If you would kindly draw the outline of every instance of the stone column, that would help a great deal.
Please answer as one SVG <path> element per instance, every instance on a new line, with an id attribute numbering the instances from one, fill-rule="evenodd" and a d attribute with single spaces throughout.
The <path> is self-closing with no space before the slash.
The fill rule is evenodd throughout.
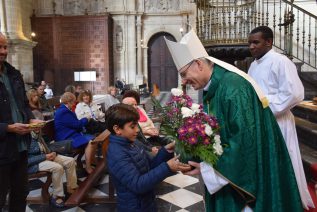
<path id="1" fill-rule="evenodd" d="M 128 77 L 127 82 L 136 85 L 136 57 L 136 36 L 135 19 L 135 15 L 131 14 L 133 15 L 127 15 L 127 24 L 125 34 L 126 36 L 125 41 L 127 45 L 127 49 L 126 53 L 127 57 L 127 61 L 128 65 L 126 70 Z"/>
<path id="2" fill-rule="evenodd" d="M 0 23 L 1 27 L 0 32 L 7 36 L 7 29 L 6 16 L 5 1 L 6 0 L 0 0 Z"/>
<path id="3" fill-rule="evenodd" d="M 22 22 L 25 24 L 24 29 L 31 29 L 30 22 L 24 21 L 28 18 L 30 13 L 25 12 L 22 8 L 26 8 L 24 4 L 29 4 L 31 0 L 0 0 L 0 8 L 1 16 L 0 14 L 1 22 L 1 31 L 7 36 L 9 45 L 9 50 L 8 54 L 7 61 L 20 71 L 23 75 L 25 82 L 33 82 L 33 54 L 32 50 L 36 43 L 31 41 L 25 36 L 23 31 Z"/>
<path id="4" fill-rule="evenodd" d="M 136 23 L 137 31 L 136 41 L 137 45 L 137 70 L 136 81 L 136 85 L 144 84 L 143 83 L 143 76 L 142 59 L 142 47 L 141 43 L 142 35 L 141 29 L 142 25 L 141 20 L 141 15 L 137 15 Z"/>
<path id="5" fill-rule="evenodd" d="M 142 48 L 143 52 L 143 72 L 146 83 L 147 82 L 149 81 L 148 70 L 148 48 L 144 43 Z M 148 85 L 149 87 L 152 85 Z M 145 41 L 142 42 L 145 43 Z"/>
<path id="6" fill-rule="evenodd" d="M 142 40 L 141 33 L 141 16 L 139 15 L 137 15 L 136 25 L 137 27 L 137 39 L 136 37 L 137 41 L 137 74 L 140 75 L 143 73 L 142 68 L 142 64 L 141 66 L 142 61 L 141 52 L 142 48 L 141 50 L 141 38 Z"/>
<path id="7" fill-rule="evenodd" d="M 22 19 L 21 2 L 18 0 L 4 0 L 6 16 L 7 26 L 7 32 L 8 38 L 12 39 L 16 39 L 29 40 L 24 36 L 23 32 L 22 27 Z"/>

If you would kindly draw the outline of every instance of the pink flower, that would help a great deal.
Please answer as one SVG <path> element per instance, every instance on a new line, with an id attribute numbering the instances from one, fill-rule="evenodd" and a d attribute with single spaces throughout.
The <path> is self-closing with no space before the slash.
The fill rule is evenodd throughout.
<path id="1" fill-rule="evenodd" d="M 203 144 L 205 145 L 209 145 L 210 143 L 210 139 L 206 138 L 203 140 Z"/>
<path id="2" fill-rule="evenodd" d="M 197 144 L 197 140 L 198 141 L 196 137 L 193 136 L 188 139 L 188 143 L 192 145 Z"/>
<path id="3" fill-rule="evenodd" d="M 215 164 L 215 158 L 218 158 L 223 152 L 221 141 L 219 134 L 219 125 L 217 120 L 214 116 L 206 114 L 203 110 L 202 105 L 193 103 L 193 100 L 187 95 L 180 92 L 171 96 L 171 100 L 163 107 L 158 104 L 158 108 L 161 108 L 161 114 L 162 120 L 161 129 L 168 135 L 174 138 L 177 143 L 176 147 L 179 148 L 179 153 L 183 152 L 190 155 L 194 155 L 200 157 L 204 161 L 211 164 Z M 214 151 L 209 151 L 211 147 Z"/>
<path id="4" fill-rule="evenodd" d="M 180 129 L 179 127 L 178 133 L 180 136 L 184 136 L 187 132 L 186 128 L 185 127 L 181 127 Z"/>
<path id="5" fill-rule="evenodd" d="M 192 133 L 194 130 L 194 128 L 190 126 L 191 127 L 188 127 L 187 131 L 189 132 L 187 133 Z"/>

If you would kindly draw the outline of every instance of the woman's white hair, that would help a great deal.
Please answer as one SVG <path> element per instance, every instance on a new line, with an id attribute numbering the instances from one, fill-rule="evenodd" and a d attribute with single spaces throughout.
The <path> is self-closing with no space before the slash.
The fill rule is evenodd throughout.
<path id="1" fill-rule="evenodd" d="M 61 97 L 61 103 L 66 104 L 72 101 L 76 100 L 76 98 L 74 94 L 70 92 L 65 92 Z"/>

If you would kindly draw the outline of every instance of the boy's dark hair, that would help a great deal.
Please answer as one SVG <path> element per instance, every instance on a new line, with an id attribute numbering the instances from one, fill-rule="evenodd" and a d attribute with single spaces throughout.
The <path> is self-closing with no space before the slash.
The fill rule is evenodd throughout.
<path id="1" fill-rule="evenodd" d="M 124 92 L 122 99 L 123 99 L 127 97 L 131 97 L 135 99 L 138 105 L 139 103 L 140 105 L 140 96 L 138 92 L 134 90 L 128 90 Z"/>
<path id="2" fill-rule="evenodd" d="M 122 129 L 126 123 L 130 122 L 134 122 L 137 123 L 139 119 L 139 114 L 136 109 L 132 106 L 126 104 L 120 103 L 118 104 L 112 105 L 106 112 L 105 116 L 106 118 L 106 125 L 108 130 L 113 134 L 115 134 L 113 127 L 116 125 L 120 128 Z"/>
<path id="3" fill-rule="evenodd" d="M 254 34 L 260 32 L 262 33 L 262 37 L 266 40 L 271 39 L 273 39 L 273 31 L 271 30 L 272 29 L 266 26 L 261 26 L 254 28 L 250 33 L 250 34 Z"/>

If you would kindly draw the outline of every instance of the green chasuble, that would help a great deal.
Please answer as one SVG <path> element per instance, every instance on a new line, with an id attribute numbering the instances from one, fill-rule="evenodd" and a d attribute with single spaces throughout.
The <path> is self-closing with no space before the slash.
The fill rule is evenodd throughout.
<path id="1" fill-rule="evenodd" d="M 216 116 L 220 125 L 220 133 L 222 144 L 225 145 L 224 152 L 218 161 L 214 168 L 230 182 L 225 186 L 213 195 L 210 195 L 206 189 L 206 212 L 215 211 L 223 212 L 234 211 L 240 211 L 247 205 L 255 211 L 272 212 L 276 211 L 287 212 L 294 211 L 298 212 L 303 210 L 295 177 L 288 151 L 276 120 L 269 107 L 263 108 L 251 84 L 242 77 L 215 64 L 211 79 L 211 83 L 208 89 L 208 92 L 204 92 L 204 108 L 206 112 L 211 113 Z"/>

